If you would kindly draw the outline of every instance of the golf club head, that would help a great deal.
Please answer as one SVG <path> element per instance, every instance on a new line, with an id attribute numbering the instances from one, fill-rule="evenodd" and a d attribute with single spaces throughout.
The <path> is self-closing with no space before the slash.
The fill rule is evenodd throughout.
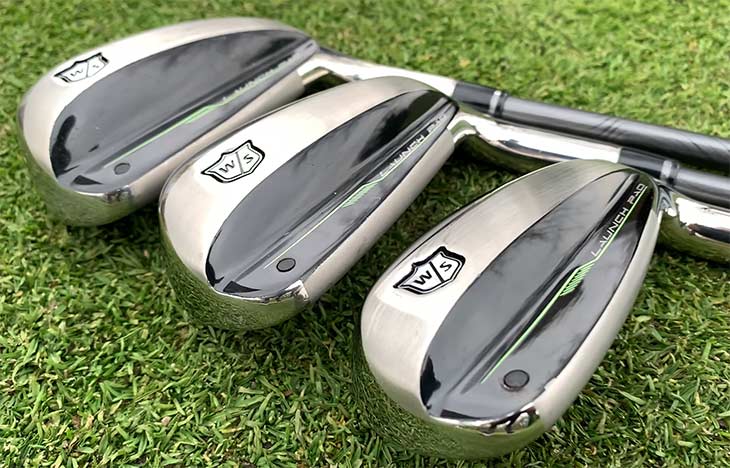
<path id="1" fill-rule="evenodd" d="M 551 427 L 577 396 L 599 364 L 632 307 L 647 270 L 657 238 L 661 215 L 658 187 L 649 176 L 621 165 L 598 161 L 571 161 L 549 166 L 522 177 L 462 208 L 417 241 L 384 273 L 369 293 L 361 314 L 361 349 L 355 349 L 357 368 L 354 374 L 360 400 L 377 429 L 399 446 L 442 457 L 481 458 L 499 455 L 520 448 Z"/>
<path id="2" fill-rule="evenodd" d="M 178 297 L 198 322 L 224 328 L 242 330 L 268 327 L 285 320 L 316 300 L 352 266 L 415 199 L 453 151 L 454 143 L 447 126 L 459 108 L 450 98 L 416 81 L 402 78 L 382 78 L 348 84 L 321 92 L 273 112 L 236 131 L 184 164 L 170 177 L 160 196 L 160 214 L 163 236 L 172 267 L 170 277 Z"/>
<path id="3" fill-rule="evenodd" d="M 18 112 L 18 124 L 33 178 L 53 215 L 69 224 L 93 225 L 111 222 L 156 199 L 166 178 L 181 162 L 251 119 L 299 97 L 305 90 L 296 69 L 319 48 L 305 33 L 275 21 L 251 18 L 225 18 L 189 22 L 152 30 L 95 48 L 57 66 L 39 80 L 23 99 Z"/>

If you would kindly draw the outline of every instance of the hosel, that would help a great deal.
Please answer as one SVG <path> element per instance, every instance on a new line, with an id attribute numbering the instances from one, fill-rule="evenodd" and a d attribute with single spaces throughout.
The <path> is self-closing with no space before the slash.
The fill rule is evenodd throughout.
<path id="1" fill-rule="evenodd" d="M 661 205 L 663 213 L 659 239 L 662 243 L 670 247 L 694 256 L 721 263 L 730 263 L 730 210 L 696 201 L 678 193 L 663 183 L 660 187 Z"/>

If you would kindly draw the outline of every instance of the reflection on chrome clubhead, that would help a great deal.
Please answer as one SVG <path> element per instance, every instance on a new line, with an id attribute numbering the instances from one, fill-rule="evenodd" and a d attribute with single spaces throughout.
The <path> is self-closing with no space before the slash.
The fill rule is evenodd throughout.
<path id="1" fill-rule="evenodd" d="M 446 457 L 467 458 L 496 456 L 524 445 L 552 426 L 582 389 L 601 360 L 634 302 L 650 262 L 660 223 L 659 189 L 649 176 L 617 164 L 594 161 L 572 161 L 550 166 L 525 176 L 464 207 L 421 238 L 387 270 L 370 292 L 361 314 L 362 354 L 365 363 L 355 375 L 365 410 L 375 418 L 377 428 L 404 447 Z M 370 401 L 383 401 L 382 391 L 391 401 L 388 411 L 370 411 Z"/>

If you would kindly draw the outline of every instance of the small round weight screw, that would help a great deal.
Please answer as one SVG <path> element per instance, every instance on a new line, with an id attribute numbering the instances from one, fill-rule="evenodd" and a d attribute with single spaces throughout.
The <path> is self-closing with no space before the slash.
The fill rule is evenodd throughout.
<path id="1" fill-rule="evenodd" d="M 114 173 L 118 175 L 120 175 L 126 173 L 130 168 L 130 164 L 126 163 L 118 163 L 114 168 Z"/>
<path id="2" fill-rule="evenodd" d="M 295 267 L 296 263 L 296 261 L 292 258 L 284 258 L 277 263 L 277 270 L 281 272 L 287 272 L 291 270 Z"/>
<path id="3" fill-rule="evenodd" d="M 509 372 L 504 376 L 503 381 L 503 385 L 507 390 L 512 391 L 517 391 L 523 388 L 529 381 L 529 375 L 527 372 L 517 369 L 519 370 L 513 370 Z"/>

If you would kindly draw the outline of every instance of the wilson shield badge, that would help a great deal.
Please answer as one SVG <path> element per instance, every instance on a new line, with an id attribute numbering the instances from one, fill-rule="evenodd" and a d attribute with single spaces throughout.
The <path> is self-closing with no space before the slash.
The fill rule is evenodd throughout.
<path id="1" fill-rule="evenodd" d="M 219 159 L 209 167 L 202 171 L 202 174 L 208 175 L 220 182 L 225 183 L 232 182 L 252 173 L 258 166 L 263 161 L 264 155 L 263 151 L 253 145 L 252 141 L 248 140 L 240 146 L 231 151 L 222 153 Z"/>
<path id="2" fill-rule="evenodd" d="M 64 81 L 70 83 L 77 82 L 89 77 L 93 76 L 103 69 L 108 62 L 100 52 L 84 60 L 75 62 L 68 68 L 55 75 L 55 76 Z"/>
<path id="3" fill-rule="evenodd" d="M 465 258 L 458 254 L 450 251 L 444 247 L 439 247 L 436 251 L 424 260 L 414 263 L 409 274 L 396 283 L 395 288 L 402 289 L 418 294 L 426 294 L 444 286 L 455 279 L 465 262 Z"/>

